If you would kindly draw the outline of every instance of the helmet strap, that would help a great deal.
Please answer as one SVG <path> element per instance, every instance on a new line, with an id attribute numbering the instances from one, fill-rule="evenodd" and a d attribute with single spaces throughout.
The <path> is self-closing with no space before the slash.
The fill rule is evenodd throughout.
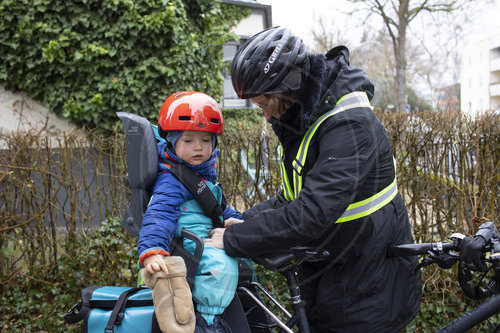
<path id="1" fill-rule="evenodd" d="M 183 132 L 183 131 L 174 130 L 172 131 L 167 131 L 165 137 L 164 137 L 171 150 L 175 153 L 175 144 L 176 142 Z"/>
<path id="2" fill-rule="evenodd" d="M 217 135 L 216 135 L 212 133 L 212 152 L 214 151 L 217 146 L 218 142 Z"/>

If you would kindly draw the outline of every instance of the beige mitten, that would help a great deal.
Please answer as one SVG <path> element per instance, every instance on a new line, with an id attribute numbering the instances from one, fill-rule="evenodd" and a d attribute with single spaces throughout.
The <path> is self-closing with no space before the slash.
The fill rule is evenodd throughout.
<path id="1" fill-rule="evenodd" d="M 190 333 L 194 332 L 195 326 L 195 315 L 191 291 L 186 279 L 186 268 L 183 258 L 176 256 L 165 256 L 164 260 L 168 270 L 168 274 L 162 271 L 151 274 L 144 267 L 141 271 L 145 284 L 148 288 L 152 289 L 154 306 L 157 319 L 160 329 L 165 333 Z"/>

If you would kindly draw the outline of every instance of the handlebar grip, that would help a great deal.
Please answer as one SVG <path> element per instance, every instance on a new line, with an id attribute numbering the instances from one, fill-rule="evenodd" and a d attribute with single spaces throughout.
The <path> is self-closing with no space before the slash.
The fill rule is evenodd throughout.
<path id="1" fill-rule="evenodd" d="M 438 242 L 434 243 L 409 244 L 402 244 L 389 247 L 388 252 L 389 256 L 393 257 L 402 256 L 413 256 L 426 254 L 430 251 L 434 252 L 454 250 L 459 250 L 454 243 L 446 242 Z"/>
<path id="2" fill-rule="evenodd" d="M 497 238 L 496 239 L 500 238 L 500 234 L 497 229 L 494 223 L 495 222 L 484 222 L 478 229 L 476 236 L 482 236 L 486 243 L 491 242 L 489 241 L 493 238 Z"/>

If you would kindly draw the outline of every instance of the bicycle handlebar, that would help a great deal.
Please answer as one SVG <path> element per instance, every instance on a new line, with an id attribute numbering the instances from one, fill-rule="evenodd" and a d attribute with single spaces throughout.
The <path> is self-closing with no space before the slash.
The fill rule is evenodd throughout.
<path id="1" fill-rule="evenodd" d="M 443 242 L 412 244 L 404 244 L 392 246 L 388 250 L 388 255 L 393 257 L 402 256 L 413 256 L 428 255 L 423 258 L 417 268 L 432 264 L 437 264 L 442 268 L 451 268 L 458 260 L 458 281 L 463 291 L 469 298 L 476 299 L 483 299 L 489 297 L 494 294 L 500 294 L 500 234 L 493 222 L 486 222 L 480 226 L 475 236 L 480 236 L 485 240 L 485 244 L 481 251 L 481 260 L 489 265 L 489 270 L 494 269 L 494 275 L 484 288 L 480 286 L 481 281 L 475 285 L 471 283 L 473 277 L 470 270 L 477 270 L 471 267 L 455 252 L 460 252 L 463 246 L 462 241 L 466 236 L 462 234 L 453 234 L 449 238 L 452 242 Z M 487 272 L 487 270 L 482 279 L 483 279 Z"/>
<path id="2" fill-rule="evenodd" d="M 459 250 L 459 249 L 456 243 L 444 242 L 438 242 L 434 243 L 408 244 L 395 245 L 389 248 L 389 255 L 394 257 L 399 256 L 407 256 L 424 255 L 430 252 L 446 251 L 455 250 Z"/>

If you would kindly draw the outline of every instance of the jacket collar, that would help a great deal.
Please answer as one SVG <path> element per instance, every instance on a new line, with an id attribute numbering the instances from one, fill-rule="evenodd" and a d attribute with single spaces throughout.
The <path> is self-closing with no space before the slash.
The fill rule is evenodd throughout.
<path id="1" fill-rule="evenodd" d="M 165 142 L 158 143 L 159 165 L 159 172 L 169 172 L 169 168 L 166 167 L 162 162 L 163 159 L 171 160 L 188 166 L 197 174 L 204 179 L 213 182 L 214 184 L 217 182 L 218 168 L 217 157 L 219 152 L 218 148 L 213 150 L 211 158 L 207 161 L 201 164 L 196 166 L 189 164 L 183 160 L 178 157 L 168 146 Z"/>
<path id="2" fill-rule="evenodd" d="M 346 94 L 355 91 L 365 91 L 370 99 L 373 97 L 374 87 L 362 70 L 354 67 L 349 66 L 349 52 L 346 46 L 339 46 L 330 50 L 326 55 L 318 54 L 309 55 L 310 63 L 310 70 L 299 91 L 295 96 L 296 102 L 286 109 L 280 119 L 271 118 L 269 121 L 279 140 L 285 148 L 290 146 L 304 135 L 307 130 L 321 115 L 335 107 L 337 101 Z"/>
<path id="3" fill-rule="evenodd" d="M 324 55 L 310 55 L 310 69 L 309 74 L 304 81 L 298 94 L 294 96 L 296 100 L 290 107 L 286 109 L 280 119 L 272 118 L 269 121 L 280 142 L 285 148 L 290 145 L 305 133 L 314 120 L 313 117 L 313 111 L 316 109 L 320 99 L 321 87 L 325 73 L 326 59 Z"/>

